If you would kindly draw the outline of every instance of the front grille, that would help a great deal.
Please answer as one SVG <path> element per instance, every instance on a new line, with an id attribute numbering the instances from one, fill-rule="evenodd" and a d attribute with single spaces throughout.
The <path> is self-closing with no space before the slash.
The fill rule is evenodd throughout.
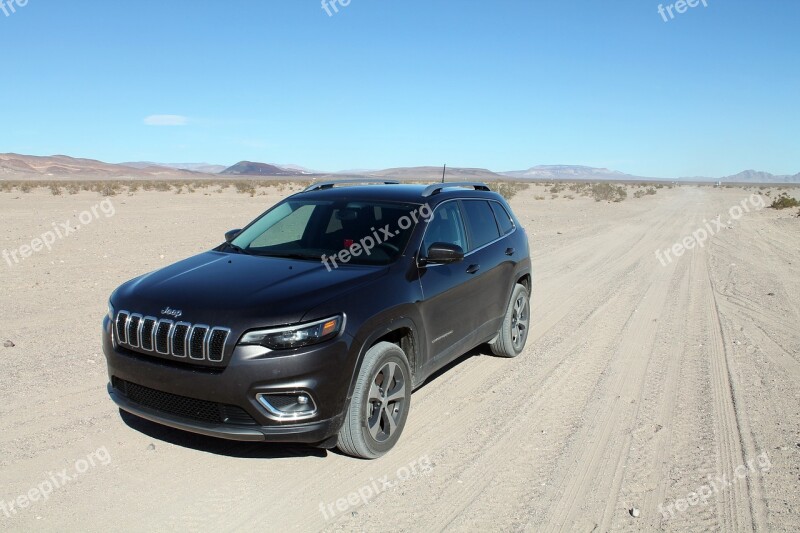
<path id="1" fill-rule="evenodd" d="M 112 376 L 112 386 L 131 401 L 139 405 L 161 412 L 188 419 L 216 424 L 257 425 L 256 421 L 243 409 L 239 407 L 209 401 L 190 398 L 160 391 L 129 382 Z"/>
<path id="2" fill-rule="evenodd" d="M 116 342 L 120 345 L 145 353 L 168 355 L 179 358 L 189 358 L 195 361 L 208 361 L 218 363 L 223 361 L 226 347 L 231 331 L 227 328 L 196 325 L 151 317 L 125 311 L 119 311 L 115 320 Z"/>

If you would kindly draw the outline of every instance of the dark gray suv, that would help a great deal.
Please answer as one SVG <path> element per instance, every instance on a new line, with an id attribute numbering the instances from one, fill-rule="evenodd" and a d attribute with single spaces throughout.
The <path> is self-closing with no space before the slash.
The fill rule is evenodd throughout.
<path id="1" fill-rule="evenodd" d="M 439 369 L 471 349 L 486 342 L 497 356 L 516 357 L 525 347 L 530 320 L 531 266 L 527 236 L 505 200 L 481 183 L 409 185 L 387 182 L 377 185 L 342 186 L 338 183 L 319 183 L 278 203 L 242 230 L 232 230 L 217 248 L 124 283 L 112 294 L 102 331 L 110 379 L 109 394 L 121 409 L 152 421 L 191 432 L 237 440 L 298 442 L 342 450 L 356 457 L 377 458 L 391 449 L 399 439 L 408 415 L 412 391 Z"/>

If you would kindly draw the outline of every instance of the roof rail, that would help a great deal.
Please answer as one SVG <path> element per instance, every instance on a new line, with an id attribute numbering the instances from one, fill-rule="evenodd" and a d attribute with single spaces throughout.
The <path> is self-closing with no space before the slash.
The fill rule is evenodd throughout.
<path id="1" fill-rule="evenodd" d="M 478 191 L 484 191 L 488 192 L 491 190 L 485 183 L 479 182 L 452 182 L 448 183 L 443 183 L 431 185 L 424 190 L 422 194 L 423 197 L 429 197 L 439 193 L 445 189 L 454 187 L 465 188 L 473 188 Z"/>
<path id="2" fill-rule="evenodd" d="M 374 184 L 395 185 L 400 183 L 399 181 L 374 179 L 345 179 L 343 180 L 339 180 L 316 183 L 309 186 L 302 192 L 308 192 L 320 190 L 331 189 L 337 185 L 350 184 Z"/>

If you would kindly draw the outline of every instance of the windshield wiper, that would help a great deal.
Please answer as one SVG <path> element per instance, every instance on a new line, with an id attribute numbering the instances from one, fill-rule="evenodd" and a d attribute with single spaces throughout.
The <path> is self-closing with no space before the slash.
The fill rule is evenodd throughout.
<path id="1" fill-rule="evenodd" d="M 320 260 L 321 262 L 321 257 L 319 255 L 311 254 L 306 254 L 299 252 L 254 252 L 255 255 L 270 257 L 291 259 L 302 260 Z"/>
<path id="2" fill-rule="evenodd" d="M 226 246 L 230 249 L 238 253 L 247 255 L 248 253 L 246 250 L 230 242 L 226 242 L 225 245 Z"/>

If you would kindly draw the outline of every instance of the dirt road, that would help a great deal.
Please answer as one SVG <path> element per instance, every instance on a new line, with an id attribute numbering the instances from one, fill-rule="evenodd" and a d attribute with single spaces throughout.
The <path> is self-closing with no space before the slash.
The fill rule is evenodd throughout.
<path id="1" fill-rule="evenodd" d="M 486 348 L 476 350 L 413 394 L 410 421 L 396 450 L 380 460 L 365 462 L 331 452 L 296 447 L 231 443 L 186 434 L 120 415 L 106 395 L 106 377 L 98 330 L 108 295 L 120 282 L 207 248 L 281 198 L 278 192 L 252 198 L 230 192 L 175 195 L 151 192 L 111 198 L 114 215 L 103 214 L 19 264 L 0 262 L 0 506 L 0 530 L 241 530 L 300 531 L 653 530 L 799 531 L 800 523 L 800 221 L 789 213 L 757 208 L 752 190 L 681 187 L 617 204 L 596 203 L 586 198 L 534 200 L 543 189 L 531 188 L 511 202 L 529 232 L 534 254 L 533 328 L 525 354 L 514 360 L 493 359 Z M 0 249 L 18 248 L 62 221 L 74 220 L 103 199 L 91 193 L 56 198 L 41 190 L 32 194 L 0 193 Z M 703 243 L 663 264 L 655 255 L 694 233 L 744 201 L 750 209 Z M 22 509 L 16 499 L 39 496 Z"/>

